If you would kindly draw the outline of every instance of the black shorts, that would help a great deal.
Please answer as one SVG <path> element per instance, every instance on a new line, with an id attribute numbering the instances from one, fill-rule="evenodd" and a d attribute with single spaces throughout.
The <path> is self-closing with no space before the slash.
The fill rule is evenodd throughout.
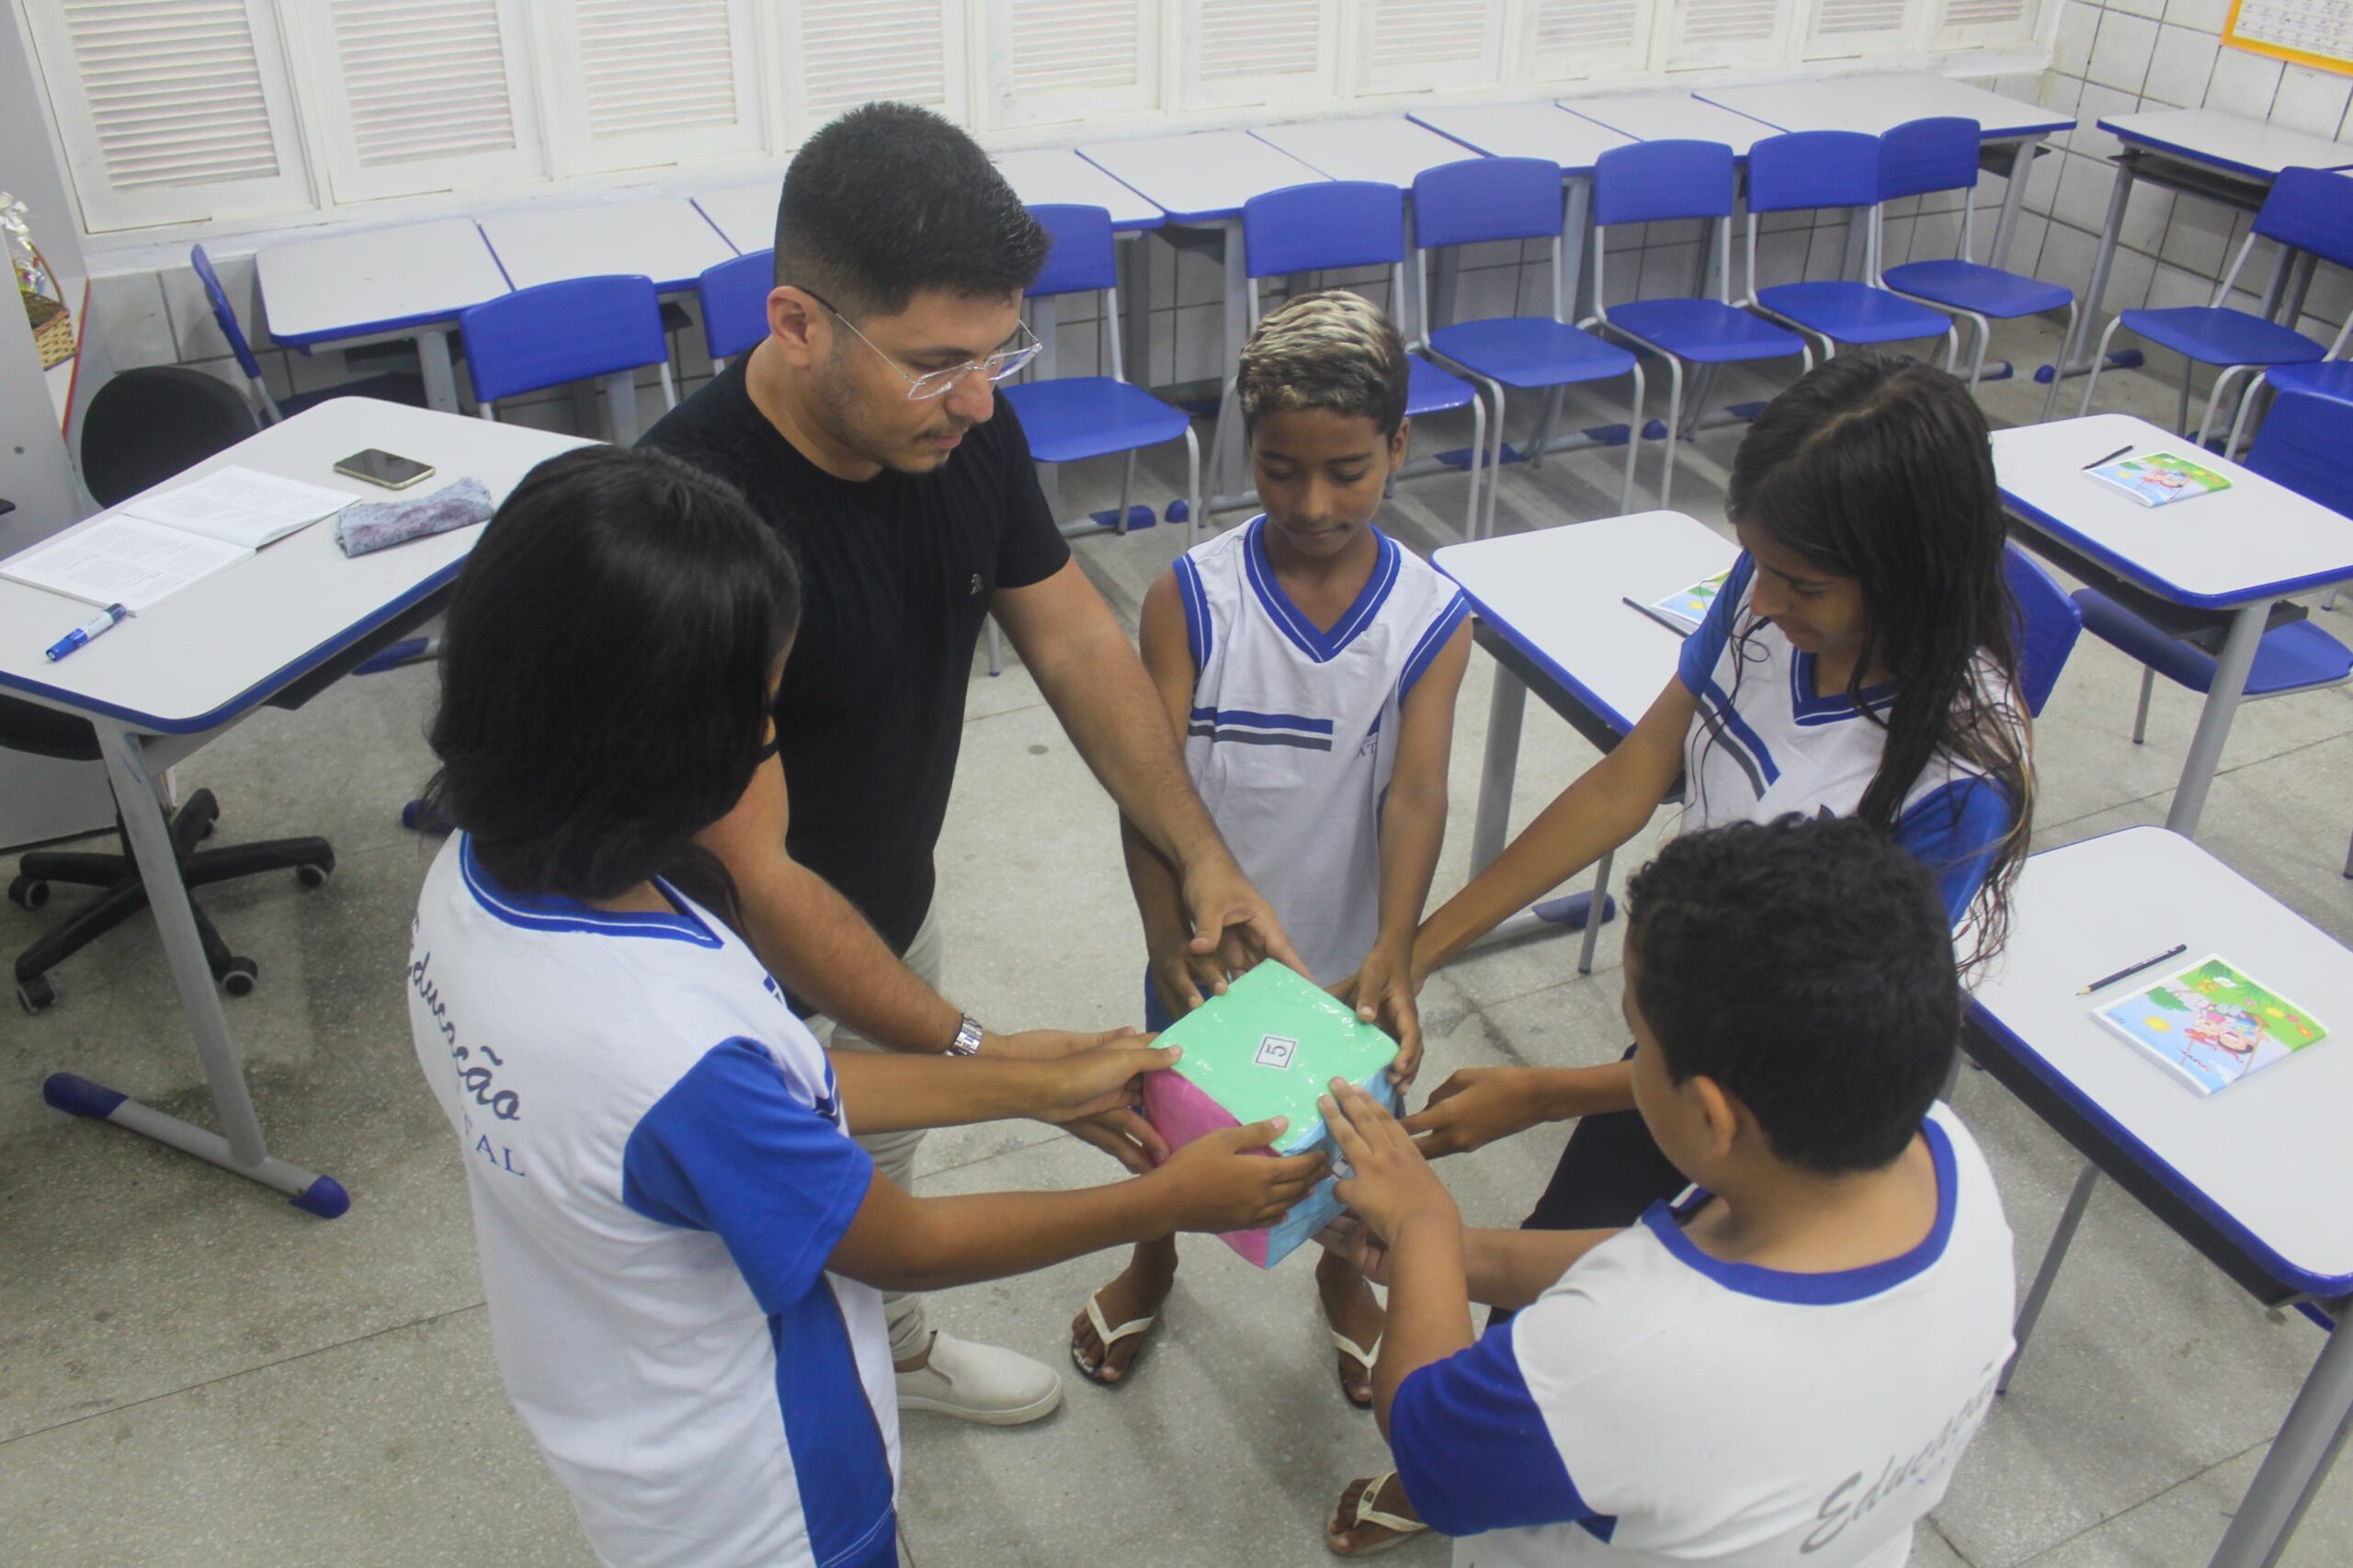
<path id="1" fill-rule="evenodd" d="M 1573 1230 L 1631 1226 L 1654 1202 L 1674 1198 L 1690 1184 L 1660 1151 L 1637 1110 L 1628 1110 L 1583 1117 L 1567 1142 L 1547 1188 L 1520 1227 L 1525 1230 Z M 1634 1050 L 1630 1045 L 1623 1059 L 1631 1059 Z"/>

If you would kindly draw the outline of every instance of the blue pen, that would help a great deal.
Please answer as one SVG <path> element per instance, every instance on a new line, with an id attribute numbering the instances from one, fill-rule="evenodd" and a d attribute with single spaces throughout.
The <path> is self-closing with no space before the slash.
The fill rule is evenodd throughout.
<path id="1" fill-rule="evenodd" d="M 46 658 L 52 663 L 63 658 L 118 624 L 129 613 L 121 604 L 109 605 L 101 614 L 85 624 L 71 631 L 46 650 Z"/>

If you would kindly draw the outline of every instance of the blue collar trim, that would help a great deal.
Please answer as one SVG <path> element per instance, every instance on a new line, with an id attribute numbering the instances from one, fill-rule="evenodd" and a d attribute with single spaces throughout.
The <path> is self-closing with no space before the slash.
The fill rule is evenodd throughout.
<path id="1" fill-rule="evenodd" d="M 1315 663 L 1327 663 L 1346 649 L 1374 619 L 1395 584 L 1401 569 L 1401 547 L 1377 528 L 1371 529 L 1379 544 L 1379 555 L 1363 588 L 1328 633 L 1317 628 L 1291 601 L 1279 584 L 1265 549 L 1266 517 L 1262 514 L 1245 526 L 1245 575 L 1270 619 L 1293 645 Z"/>
<path id="2" fill-rule="evenodd" d="M 1799 724 L 1813 725 L 1854 719 L 1866 710 L 1882 711 L 1893 704 L 1898 691 L 1892 681 L 1863 688 L 1859 708 L 1843 690 L 1825 694 L 1817 691 L 1815 658 L 1812 653 L 1793 649 L 1790 669 L 1790 693 L 1793 717 Z"/>
<path id="3" fill-rule="evenodd" d="M 1957 1174 L 1951 1142 L 1942 1128 L 1932 1118 L 1921 1129 L 1931 1153 L 1938 1188 L 1938 1213 L 1929 1232 L 1914 1248 L 1895 1257 L 1857 1268 L 1825 1273 L 1799 1273 L 1720 1260 L 1706 1254 L 1685 1233 L 1680 1223 L 1713 1196 L 1695 1187 L 1673 1210 L 1664 1201 L 1654 1204 L 1641 1221 L 1674 1257 L 1730 1290 L 1760 1299 L 1798 1305 L 1838 1305 L 1862 1301 L 1885 1292 L 1927 1271 L 1941 1258 L 1950 1237 L 1955 1217 Z"/>
<path id="4" fill-rule="evenodd" d="M 724 940 L 692 912 L 693 905 L 665 881 L 656 879 L 656 885 L 679 911 L 670 915 L 604 911 L 563 894 L 523 894 L 502 888 L 480 863 L 469 834 L 460 837 L 460 871 L 465 884 L 481 906 L 494 917 L 517 928 L 545 932 L 571 932 L 682 941 L 706 949 L 722 949 Z"/>

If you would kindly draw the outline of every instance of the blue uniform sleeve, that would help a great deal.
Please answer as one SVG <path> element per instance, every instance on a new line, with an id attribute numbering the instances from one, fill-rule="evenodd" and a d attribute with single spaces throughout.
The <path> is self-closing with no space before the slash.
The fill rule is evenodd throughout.
<path id="1" fill-rule="evenodd" d="M 1754 570 L 1753 557 L 1744 551 L 1736 560 L 1722 589 L 1718 592 L 1699 627 L 1686 637 L 1680 653 L 1678 667 L 1679 679 L 1695 697 L 1701 696 L 1733 635 L 1734 619 L 1745 599 Z"/>
<path id="2" fill-rule="evenodd" d="M 1894 842 L 1935 872 L 1950 922 L 1958 924 L 1982 887 L 2001 842 L 2012 826 L 2016 810 L 2006 788 L 1995 780 L 1974 776 L 1958 778 L 1928 793 L 1903 813 L 1894 826 Z"/>
<path id="3" fill-rule="evenodd" d="M 1577 1493 L 1518 1366 L 1509 1324 L 1492 1328 L 1475 1346 L 1411 1373 L 1399 1389 L 1391 1415 L 1390 1446 L 1404 1491 L 1423 1519 L 1437 1530 L 1457 1537 L 1494 1530 L 1592 1519 L 1595 1516 Z"/>
<path id="4" fill-rule="evenodd" d="M 865 1151 L 815 1108 L 802 1103 L 775 1061 L 756 1042 L 738 1039 L 715 1046 L 643 1115 L 626 1142 L 623 1160 L 623 1200 L 631 1210 L 659 1223 L 715 1233 L 726 1246 L 765 1312 L 782 1313 L 813 1287 L 862 1202 L 871 1180 L 871 1160 Z"/>

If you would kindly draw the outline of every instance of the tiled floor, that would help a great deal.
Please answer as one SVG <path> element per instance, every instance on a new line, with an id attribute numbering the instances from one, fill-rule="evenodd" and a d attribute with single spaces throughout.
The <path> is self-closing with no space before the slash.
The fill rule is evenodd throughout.
<path id="1" fill-rule="evenodd" d="M 415 1068 L 399 983 L 409 909 L 433 846 L 400 831 L 396 811 L 425 773 L 429 673 L 348 682 L 297 714 L 265 713 L 180 769 L 222 796 L 226 837 L 318 831 L 337 845 L 336 876 L 314 894 L 275 878 L 207 895 L 234 945 L 261 961 L 261 989 L 229 1007 L 271 1137 L 350 1187 L 351 1213 L 324 1224 L 210 1168 L 41 1107 L 40 1078 L 73 1067 L 201 1120 L 210 1110 L 152 932 L 135 924 L 61 971 L 64 1001 L 39 1018 L 0 1008 L 0 1564 L 584 1564 L 589 1557 L 567 1506 L 502 1396 L 490 1353 L 457 1152 Z M 1071 1387 L 1064 1410 L 1033 1428 L 992 1432 L 911 1417 L 903 1501 L 905 1556 L 920 1565 L 1319 1563 L 1321 1523 L 1342 1483 L 1381 1460 L 1371 1419 L 1342 1405 L 1304 1262 L 1262 1276 L 1214 1244 L 1192 1244 L 1161 1332 L 1128 1388 Z M 2100 1192 L 2016 1389 L 1991 1417 L 1913 1561 L 1994 1568 L 2203 1562 L 2320 1342 L 2302 1318 L 2271 1319 L 2113 1188 Z M 995 1024 L 1102 1027 L 1134 1020 L 1140 953 L 1109 806 L 1019 669 L 973 681 L 957 792 L 939 857 L 949 993 Z M 2333 689 L 2243 710 L 2204 820 L 2203 843 L 2326 929 L 2353 941 L 2353 887 L 2338 876 L 2353 812 L 2353 694 Z M 2040 845 L 2162 817 L 2198 699 L 2162 687 L 2145 748 L 2128 744 L 2135 668 L 2088 640 L 2077 652 L 2040 730 Z M 1620 1049 L 1614 926 L 1593 978 L 1577 980 L 1561 940 L 1473 955 L 1431 983 L 1429 1084 L 1461 1064 L 1601 1060 Z M 1995 1163 L 2027 1267 L 2049 1234 L 2075 1165 L 2063 1146 L 1983 1075 L 1965 1074 L 1956 1099 Z M 1014 1189 L 1111 1179 L 1100 1157 L 1043 1127 L 1013 1123 L 937 1135 L 924 1151 L 925 1191 Z M 940 1298 L 939 1323 L 1061 1363 L 1071 1313 L 1116 1263 L 1103 1256 Z M 1506 475 L 1501 527 L 1535 527 L 1615 510 L 1617 453 L 1584 453 Z M 1444 1168 L 1474 1222 L 1516 1222 L 1550 1168 L 1559 1131 L 1513 1140 Z M 1491 669 L 1478 657 L 1461 701 L 1452 776 L 1458 817 L 1438 880 L 1441 895 L 1463 877 Z M 1080 555 L 1124 618 L 1181 540 L 1164 528 L 1083 543 Z M 2292 1568 L 2353 1562 L 2353 1466 L 2332 1477 L 2285 1561 Z M 1518 818 L 1592 760 L 1588 747 L 1531 704 Z M 1454 538 L 1462 481 L 1444 475 L 1405 482 L 1383 522 L 1423 550 Z M 1677 501 L 1715 522 L 1736 428 L 1686 447 Z M 2167 416 L 2168 389 L 2130 373 L 2103 380 L 2103 403 Z M 2020 379 L 1984 390 L 1996 418 L 2031 418 L 2040 389 Z M 1064 509 L 1110 502 L 1118 476 L 1113 469 L 1068 476 Z M 0 906 L 0 948 L 28 942 L 40 918 Z M 2026 367 L 2050 356 L 2032 325 L 2001 346 Z M 1431 1564 L 1448 1549 L 1425 1539 L 1387 1561 Z M 2323 622 L 2353 636 L 2353 612 Z"/>

